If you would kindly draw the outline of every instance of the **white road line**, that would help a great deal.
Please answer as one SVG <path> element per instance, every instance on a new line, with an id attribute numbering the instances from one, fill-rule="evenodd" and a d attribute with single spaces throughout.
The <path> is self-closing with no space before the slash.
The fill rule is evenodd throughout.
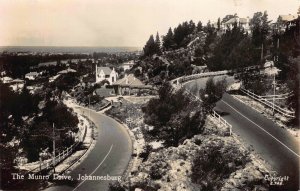
<path id="1" fill-rule="evenodd" d="M 92 172 L 87 176 L 90 176 L 95 173 L 97 169 L 101 166 L 106 159 L 110 153 L 113 147 L 113 145 L 111 145 L 110 149 L 99 165 L 95 168 L 93 172 Z M 74 191 L 75 190 L 83 184 L 86 180 L 85 180 L 81 182 L 77 187 L 72 190 Z"/>
<path id="2" fill-rule="evenodd" d="M 299 155 L 283 143 L 275 137 L 260 126 L 241 113 L 236 109 L 229 104 L 223 100 L 220 100 L 223 102 L 234 110 L 242 116 L 251 122 L 258 127 L 263 131 L 266 133 L 282 145 L 287 148 L 287 149 L 298 157 L 300 158 L 300 155 Z"/>

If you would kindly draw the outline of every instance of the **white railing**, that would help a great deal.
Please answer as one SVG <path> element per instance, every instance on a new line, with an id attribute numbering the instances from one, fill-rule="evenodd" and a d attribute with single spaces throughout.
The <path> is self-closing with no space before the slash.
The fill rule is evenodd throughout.
<path id="1" fill-rule="evenodd" d="M 192 93 L 188 90 L 186 89 L 184 89 L 184 92 L 189 95 L 190 95 L 193 100 L 196 101 L 202 102 L 202 100 L 198 97 Z"/>
<path id="2" fill-rule="evenodd" d="M 229 133 L 230 137 L 232 134 L 232 125 L 230 124 L 216 112 L 213 110 L 211 115 L 218 120 L 219 124 L 221 124 L 228 128 L 229 129 Z M 188 90 L 186 89 L 184 89 L 185 93 L 191 96 L 194 101 L 204 102 L 200 99 L 200 98 L 195 95 Z"/>
<path id="3" fill-rule="evenodd" d="M 214 118 L 218 120 L 218 123 L 223 125 L 229 129 L 229 134 L 231 137 L 232 133 L 232 125 L 230 124 L 223 118 L 215 111 L 213 110 L 212 114 L 211 114 Z"/>
<path id="4" fill-rule="evenodd" d="M 290 97 L 290 95 L 291 97 L 293 93 L 291 91 L 290 93 L 282 94 L 275 95 L 271 95 L 259 96 L 260 98 L 271 99 L 286 99 Z"/>
<path id="5" fill-rule="evenodd" d="M 74 151 L 78 145 L 84 141 L 87 131 L 87 127 L 86 125 L 84 132 L 80 131 L 77 134 L 76 139 L 77 141 L 72 145 L 66 149 L 56 155 L 54 159 L 53 158 L 49 160 L 43 161 L 41 161 L 38 167 L 26 173 L 38 173 L 44 170 L 52 168 L 61 162 L 74 152 Z"/>
<path id="6" fill-rule="evenodd" d="M 250 91 L 242 88 L 240 90 L 247 95 L 253 99 L 258 101 L 264 105 L 270 108 L 275 109 L 273 110 L 287 117 L 291 117 L 291 118 L 295 117 L 295 113 L 292 111 L 285 109 L 282 108 L 282 107 L 275 104 L 271 102 L 267 99 L 257 95 Z"/>
<path id="7" fill-rule="evenodd" d="M 178 85 L 184 82 L 201 78 L 217 76 L 225 75 L 229 73 L 229 71 L 225 70 L 224 71 L 210 72 L 195 74 L 186 76 L 182 76 L 175 79 L 171 80 L 171 84 L 175 84 Z"/>

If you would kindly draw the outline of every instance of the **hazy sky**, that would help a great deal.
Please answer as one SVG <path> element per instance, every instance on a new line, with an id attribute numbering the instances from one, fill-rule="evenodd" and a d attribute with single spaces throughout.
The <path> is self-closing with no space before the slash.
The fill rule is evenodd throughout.
<path id="1" fill-rule="evenodd" d="M 167 31 L 169 27 L 174 27 L 179 23 L 191 19 L 197 23 L 200 19 L 204 24 L 209 20 L 215 22 L 219 16 L 222 18 L 227 14 L 232 14 L 236 13 L 242 17 L 252 17 L 254 12 L 267 10 L 269 15 L 269 20 L 276 20 L 279 14 L 296 14 L 300 4 L 300 0 L 0 0 L 0 46 L 17 45 L 56 46 L 135 46 L 142 47 L 148 39 L 150 34 L 154 34 L 158 31 L 160 35 L 164 35 Z"/>

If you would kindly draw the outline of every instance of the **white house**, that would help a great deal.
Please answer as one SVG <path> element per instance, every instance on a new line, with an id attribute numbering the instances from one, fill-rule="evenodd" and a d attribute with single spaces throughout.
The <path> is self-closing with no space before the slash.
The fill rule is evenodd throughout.
<path id="1" fill-rule="evenodd" d="M 25 76 L 25 78 L 27 78 L 29 80 L 35 80 L 35 78 L 39 76 L 39 73 L 35 72 L 29 72 L 31 73 L 27 73 Z"/>
<path id="2" fill-rule="evenodd" d="M 237 25 L 244 28 L 245 32 L 250 32 L 250 24 L 249 26 L 250 19 L 249 17 L 243 18 L 238 17 L 234 17 L 227 21 L 228 22 L 223 23 L 223 29 L 226 30 L 227 28 L 232 29 L 235 23 L 237 23 Z"/>
<path id="3" fill-rule="evenodd" d="M 112 71 L 109 67 L 98 67 L 96 64 L 96 83 L 100 82 L 104 80 L 106 80 L 111 84 L 115 82 L 116 81 L 118 77 L 118 74 L 113 67 Z"/>
<path id="4" fill-rule="evenodd" d="M 134 63 L 134 61 L 132 60 L 127 62 L 126 62 L 122 64 L 123 69 L 125 70 L 123 71 L 129 70 L 133 67 Z"/>

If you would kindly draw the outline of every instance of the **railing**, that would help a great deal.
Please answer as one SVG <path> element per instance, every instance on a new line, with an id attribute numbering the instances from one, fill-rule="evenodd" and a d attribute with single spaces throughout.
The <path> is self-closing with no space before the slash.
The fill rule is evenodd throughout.
<path id="1" fill-rule="evenodd" d="M 86 125 L 84 132 L 80 131 L 78 132 L 76 137 L 77 141 L 72 145 L 58 154 L 54 159 L 49 159 L 45 161 L 41 161 L 38 167 L 35 168 L 22 174 L 25 178 L 28 174 L 37 174 L 44 170 L 48 170 L 52 168 L 61 162 L 73 153 L 77 146 L 84 141 L 87 131 L 87 127 Z M 18 184 L 24 180 L 25 179 L 16 179 L 16 180 L 8 184 Z"/>
<path id="2" fill-rule="evenodd" d="M 229 130 L 229 134 L 231 137 L 232 133 L 232 125 L 230 124 L 215 111 L 213 110 L 211 115 L 218 120 L 219 124 L 221 124 L 228 128 Z M 193 97 L 191 98 L 194 99 L 196 101 L 203 102 L 200 98 L 195 95 L 188 90 L 186 89 L 184 89 L 185 93 Z"/>
<path id="3" fill-rule="evenodd" d="M 275 109 L 273 110 L 287 117 L 295 118 L 293 117 L 295 117 L 295 113 L 292 111 L 286 110 L 288 109 L 283 109 L 282 107 L 275 104 L 269 101 L 267 100 L 269 99 L 263 98 L 260 96 L 259 96 L 248 90 L 241 88 L 240 90 L 247 95 L 253 99 L 258 101 L 264 105 L 270 108 Z"/>
<path id="4" fill-rule="evenodd" d="M 193 100 L 196 101 L 202 102 L 202 100 L 198 97 L 189 91 L 190 90 L 184 89 L 184 92 L 192 97 Z"/>
<path id="5" fill-rule="evenodd" d="M 175 84 L 178 85 L 184 82 L 201 78 L 216 76 L 218 76 L 225 75 L 229 73 L 229 71 L 225 70 L 224 71 L 210 72 L 195 74 L 192 75 L 179 77 L 175 79 L 171 80 L 171 84 Z"/>
<path id="6" fill-rule="evenodd" d="M 229 134 L 231 137 L 232 133 L 232 125 L 230 124 L 223 118 L 215 111 L 213 110 L 212 114 L 211 115 L 218 120 L 219 124 L 221 124 L 228 128 L 229 130 Z"/>
<path id="7" fill-rule="evenodd" d="M 190 75 L 186 76 L 182 76 L 177 78 L 170 81 L 172 85 L 173 84 L 179 85 L 181 83 L 200 78 L 208 77 L 217 76 L 225 75 L 231 73 L 239 73 L 235 70 L 224 70 L 222 71 L 210 72 L 195 74 Z M 271 67 L 272 66 L 261 66 L 256 65 L 252 66 L 246 67 L 239 69 L 242 70 L 246 70 L 259 69 L 263 69 Z"/>
<path id="8" fill-rule="evenodd" d="M 87 132 L 87 127 L 85 127 L 85 129 L 83 133 L 80 131 L 78 132 L 81 132 L 76 135 L 81 134 L 78 136 L 76 136 L 77 141 L 72 145 L 66 149 L 56 155 L 54 159 L 49 160 L 41 162 L 39 167 L 36 168 L 31 171 L 32 172 L 37 173 L 43 170 L 51 168 L 54 166 L 55 166 L 61 162 L 65 159 L 70 155 L 71 155 L 78 145 L 83 142 Z"/>
<path id="9" fill-rule="evenodd" d="M 290 93 L 282 94 L 275 95 L 271 95 L 259 96 L 260 98 L 271 99 L 286 99 L 290 97 L 290 95 L 291 97 L 293 93 L 291 91 Z"/>
<path id="10" fill-rule="evenodd" d="M 49 159 L 45 161 L 42 161 L 39 166 L 34 169 L 30 170 L 31 171 L 26 172 L 26 174 L 33 173 L 38 173 L 44 170 L 51 168 L 61 162 L 65 159 L 70 155 L 71 155 L 78 145 L 84 141 L 87 131 L 87 127 L 85 127 L 85 129 L 83 133 L 80 131 L 78 132 L 76 137 L 77 141 L 72 145 L 66 149 L 61 152 L 57 154 L 55 158 Z"/>

